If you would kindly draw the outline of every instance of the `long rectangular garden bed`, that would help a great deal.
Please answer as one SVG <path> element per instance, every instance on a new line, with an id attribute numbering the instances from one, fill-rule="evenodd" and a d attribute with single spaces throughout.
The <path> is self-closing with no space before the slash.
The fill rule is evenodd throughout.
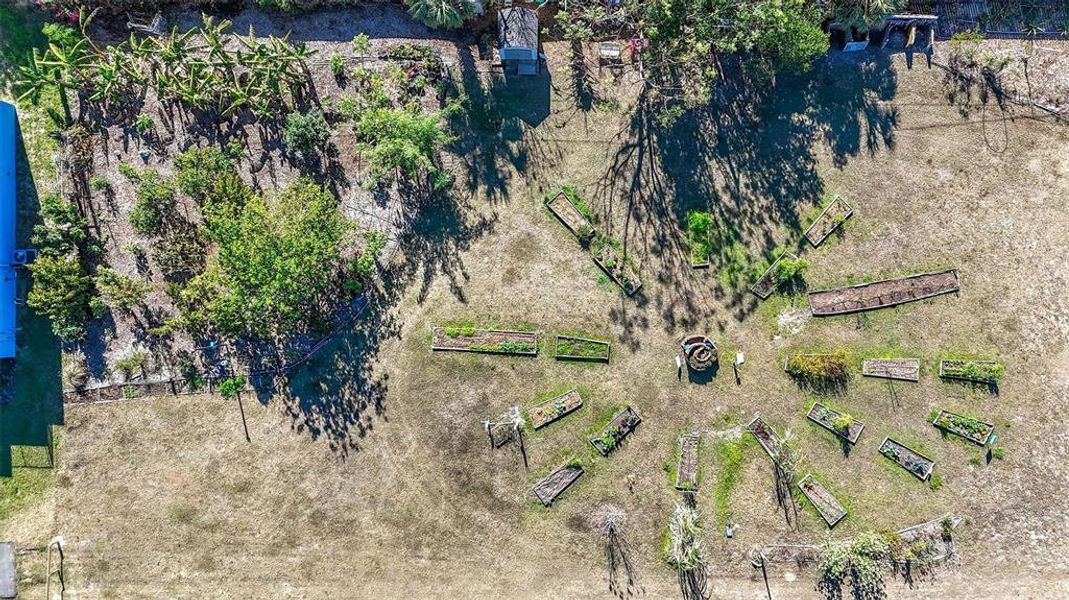
<path id="1" fill-rule="evenodd" d="M 929 273 L 921 273 L 874 282 L 809 292 L 808 296 L 813 316 L 826 316 L 852 313 L 894 306 L 959 291 L 960 287 L 957 270 L 952 269 L 944 271 Z"/>
<path id="2" fill-rule="evenodd" d="M 591 256 L 595 263 L 618 285 L 623 289 L 628 296 L 635 294 L 641 287 L 639 276 L 612 244 L 606 243 L 593 251 Z"/>
<path id="3" fill-rule="evenodd" d="M 610 342 L 602 340 L 571 336 L 556 335 L 555 358 L 562 360 L 575 360 L 609 362 L 610 358 L 611 346 Z"/>
<path id="4" fill-rule="evenodd" d="M 818 246 L 853 214 L 853 208 L 843 199 L 837 195 L 824 209 L 813 223 L 805 231 L 804 236 L 814 247 Z"/>
<path id="5" fill-rule="evenodd" d="M 537 481 L 533 487 L 533 491 L 535 495 L 542 503 L 545 507 L 549 507 L 558 496 L 562 493 L 584 473 L 583 469 L 578 466 L 563 465 L 544 478 Z"/>
<path id="6" fill-rule="evenodd" d="M 779 283 L 776 278 L 777 267 L 780 262 L 786 258 L 793 260 L 797 260 L 797 256 L 789 252 L 784 252 L 768 267 L 750 289 L 756 295 L 763 300 L 768 298 L 775 290 Z"/>
<path id="7" fill-rule="evenodd" d="M 920 360 L 916 358 L 892 358 L 890 359 L 867 359 L 863 360 L 862 375 L 872 377 L 915 382 L 919 382 Z"/>
<path id="8" fill-rule="evenodd" d="M 956 359 L 940 360 L 939 373 L 940 377 L 980 383 L 995 383 L 1001 378 L 1005 367 L 996 361 Z"/>
<path id="9" fill-rule="evenodd" d="M 939 429 L 962 437 L 980 446 L 985 446 L 994 430 L 993 424 L 960 415 L 941 409 L 933 420 L 933 425 Z"/>
<path id="10" fill-rule="evenodd" d="M 546 206 L 567 229 L 579 239 L 586 239 L 595 233 L 595 229 L 589 220 L 579 209 L 564 190 L 560 190 L 553 198 L 546 201 Z"/>
<path id="11" fill-rule="evenodd" d="M 774 429 L 770 426 L 758 414 L 747 426 L 747 430 L 754 436 L 765 451 L 774 461 L 778 461 L 778 449 L 780 445 L 780 440 Z"/>
<path id="12" fill-rule="evenodd" d="M 698 456 L 700 440 L 700 434 L 696 432 L 679 437 L 679 444 L 680 451 L 675 484 L 676 489 L 683 491 L 697 491 L 699 482 L 699 467 Z"/>
<path id="13" fill-rule="evenodd" d="M 828 407 L 819 402 L 814 402 L 807 415 L 810 420 L 852 444 L 857 442 L 864 428 L 864 423 Z M 840 419 L 846 422 L 839 423 Z"/>
<path id="14" fill-rule="evenodd" d="M 434 327 L 432 346 L 432 350 L 441 351 L 455 351 L 533 356 L 537 354 L 538 342 L 537 332 L 529 332 L 502 330 L 480 329 L 465 327 L 440 327 Z"/>
<path id="15" fill-rule="evenodd" d="M 879 453 L 890 459 L 922 481 L 926 481 L 930 476 L 935 464 L 933 460 L 888 437 L 880 444 Z"/>
<path id="16" fill-rule="evenodd" d="M 582 398 L 576 390 L 572 389 L 558 396 L 541 403 L 531 408 L 527 412 L 532 427 L 537 430 L 565 416 L 582 405 Z"/>
<path id="17" fill-rule="evenodd" d="M 849 513 L 829 491 L 809 474 L 798 482 L 798 487 L 805 496 L 813 505 L 817 511 L 831 529 Z"/>
<path id="18" fill-rule="evenodd" d="M 591 444 L 605 457 L 614 450 L 624 438 L 632 432 L 641 423 L 641 417 L 629 406 L 616 414 L 600 431 L 596 436 L 590 439 Z"/>

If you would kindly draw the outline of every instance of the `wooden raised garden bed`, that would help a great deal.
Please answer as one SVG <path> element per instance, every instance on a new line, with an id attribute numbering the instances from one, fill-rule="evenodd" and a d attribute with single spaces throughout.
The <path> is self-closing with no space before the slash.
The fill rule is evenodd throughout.
<path id="1" fill-rule="evenodd" d="M 808 292 L 808 297 L 813 316 L 827 316 L 853 313 L 894 306 L 958 291 L 960 289 L 957 270 L 951 269 L 939 272 L 915 274 L 876 282 L 860 284 L 838 288 Z"/>
<path id="2" fill-rule="evenodd" d="M 538 339 L 536 332 L 481 329 L 462 327 L 435 327 L 433 333 L 432 350 L 441 351 L 454 351 L 532 356 L 537 355 Z"/>
<path id="3" fill-rule="evenodd" d="M 933 425 L 943 431 L 957 435 L 981 446 L 986 446 L 994 429 L 993 424 L 960 415 L 941 409 L 933 420 Z"/>
<path id="4" fill-rule="evenodd" d="M 576 390 L 572 389 L 558 396 L 541 403 L 531 408 L 527 412 L 530 423 L 535 430 L 539 429 L 565 416 L 582 405 L 582 398 Z"/>
<path id="5" fill-rule="evenodd" d="M 967 360 L 949 359 L 940 361 L 939 374 L 942 378 L 991 384 L 997 383 L 1002 376 L 1004 369 L 1003 365 L 995 361 L 979 360 Z"/>
<path id="6" fill-rule="evenodd" d="M 641 287 L 640 279 L 631 267 L 611 244 L 606 243 L 597 248 L 591 255 L 595 263 L 618 285 L 623 289 L 628 296 L 635 294 Z"/>
<path id="7" fill-rule="evenodd" d="M 831 529 L 849 513 L 826 488 L 813 478 L 810 473 L 798 482 L 798 487 L 805 496 L 813 505 L 822 518 L 827 524 Z"/>
<path id="8" fill-rule="evenodd" d="M 679 443 L 680 451 L 675 484 L 676 489 L 682 491 L 697 491 L 699 482 L 699 465 L 698 458 L 700 439 L 700 433 L 695 432 L 679 437 Z"/>
<path id="9" fill-rule="evenodd" d="M 865 359 L 863 363 L 862 374 L 864 376 L 915 382 L 919 382 L 920 360 L 915 358 L 893 358 L 891 359 Z"/>
<path id="10" fill-rule="evenodd" d="M 855 419 L 850 419 L 849 423 L 845 428 L 835 423 L 843 414 L 828 407 L 819 402 L 814 402 L 807 415 L 809 419 L 836 435 L 854 445 L 859 438 L 865 426 L 863 422 Z"/>
<path id="11" fill-rule="evenodd" d="M 547 207 L 565 227 L 579 239 L 587 239 L 595 233 L 595 229 L 587 218 L 575 205 L 566 193 L 562 190 L 546 202 Z"/>
<path id="12" fill-rule="evenodd" d="M 753 293 L 763 300 L 768 298 L 775 290 L 779 283 L 776 279 L 776 270 L 779 263 L 785 258 L 792 260 L 797 260 L 797 256 L 789 252 L 784 252 L 765 270 L 754 285 L 750 288 Z"/>
<path id="13" fill-rule="evenodd" d="M 844 200 L 840 196 L 836 196 L 824 209 L 813 223 L 805 231 L 804 236 L 814 248 L 818 246 L 853 214 L 853 208 Z"/>
<path id="14" fill-rule="evenodd" d="M 535 495 L 545 507 L 549 507 L 558 496 L 562 493 L 584 473 L 583 469 L 578 466 L 563 465 L 544 478 L 537 481 L 533 487 L 533 491 Z"/>
<path id="15" fill-rule="evenodd" d="M 778 451 L 780 444 L 780 439 L 774 429 L 770 426 L 759 416 L 755 416 L 753 420 L 748 424 L 747 429 L 754 436 L 765 451 L 774 461 L 778 460 Z"/>
<path id="16" fill-rule="evenodd" d="M 624 438 L 632 432 L 641 423 L 641 418 L 632 408 L 628 406 L 617 414 L 600 430 L 596 436 L 590 439 L 591 444 L 605 457 L 614 450 Z"/>
<path id="17" fill-rule="evenodd" d="M 926 481 L 930 476 L 935 464 L 933 460 L 888 437 L 880 444 L 879 453 L 890 459 L 922 481 Z"/>
<path id="18" fill-rule="evenodd" d="M 571 336 L 556 335 L 555 358 L 562 360 L 575 360 L 609 362 L 610 358 L 611 344 L 607 341 Z"/>

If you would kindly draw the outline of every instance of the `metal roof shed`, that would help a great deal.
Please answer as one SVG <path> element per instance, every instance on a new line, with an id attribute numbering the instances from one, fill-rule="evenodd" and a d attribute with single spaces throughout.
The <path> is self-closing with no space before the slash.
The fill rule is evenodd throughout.
<path id="1" fill-rule="evenodd" d="M 18 127 L 15 107 L 8 103 L 0 102 L 0 358 L 14 358 L 16 351 L 16 309 L 15 300 L 17 275 L 13 264 L 16 247 L 15 241 L 16 209 L 16 149 L 18 141 Z"/>

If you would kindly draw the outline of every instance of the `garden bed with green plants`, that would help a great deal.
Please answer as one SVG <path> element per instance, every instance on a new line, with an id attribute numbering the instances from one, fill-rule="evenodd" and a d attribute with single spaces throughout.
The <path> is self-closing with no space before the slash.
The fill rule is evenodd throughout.
<path id="1" fill-rule="evenodd" d="M 798 486 L 803 495 L 807 498 L 830 528 L 832 528 L 847 516 L 848 512 L 828 490 L 809 473 L 803 479 L 798 482 Z"/>
<path id="2" fill-rule="evenodd" d="M 675 486 L 678 491 L 696 491 L 699 485 L 700 475 L 699 455 L 700 445 L 700 434 L 696 432 L 679 437 L 679 455 Z"/>
<path id="3" fill-rule="evenodd" d="M 557 335 L 554 355 L 557 360 L 572 360 L 610 362 L 611 343 L 607 341 L 573 336 Z"/>
<path id="4" fill-rule="evenodd" d="M 858 284 L 837 288 L 812 291 L 807 294 L 813 316 L 828 316 L 852 313 L 894 306 L 959 291 L 960 287 L 957 270 L 950 269 L 945 271 L 915 274 L 878 281 Z"/>
<path id="5" fill-rule="evenodd" d="M 755 416 L 747 426 L 747 430 L 755 437 L 761 446 L 773 461 L 778 461 L 778 457 L 781 441 L 778 435 L 772 427 L 765 422 L 763 418 L 759 416 Z"/>
<path id="6" fill-rule="evenodd" d="M 1004 375 L 1005 370 L 1004 366 L 996 361 L 959 359 L 946 359 L 940 361 L 939 370 L 940 377 L 947 379 L 952 379 L 990 384 L 994 384 L 1001 380 Z"/>
<path id="7" fill-rule="evenodd" d="M 583 405 L 581 396 L 574 388 L 560 395 L 532 407 L 527 411 L 528 419 L 534 429 L 539 429 L 565 416 Z"/>
<path id="8" fill-rule="evenodd" d="M 575 236 L 581 240 L 587 239 L 596 233 L 592 224 L 593 218 L 592 212 L 571 188 L 563 187 L 551 198 L 546 200 L 546 206 L 555 217 Z"/>
<path id="9" fill-rule="evenodd" d="M 879 452 L 909 472 L 922 481 L 927 481 L 931 475 L 935 465 L 933 460 L 909 448 L 903 444 L 888 437 L 880 444 Z"/>
<path id="10" fill-rule="evenodd" d="M 710 235 L 712 224 L 712 216 L 706 211 L 692 211 L 688 214 L 687 237 L 690 254 L 690 263 L 693 268 L 706 268 L 710 267 L 711 245 Z"/>
<path id="11" fill-rule="evenodd" d="M 569 463 L 559 467 L 546 477 L 539 480 L 533 485 L 533 493 L 546 508 L 550 507 L 555 500 L 585 472 L 578 463 Z"/>
<path id="12" fill-rule="evenodd" d="M 932 422 L 935 427 L 945 432 L 957 435 L 980 446 L 986 446 L 994 429 L 993 424 L 943 410 L 939 410 Z"/>
<path id="13" fill-rule="evenodd" d="M 432 351 L 453 351 L 530 356 L 536 356 L 538 348 L 538 332 L 483 329 L 465 326 L 437 326 L 433 330 Z"/>
<path id="14" fill-rule="evenodd" d="M 618 242 L 605 238 L 599 238 L 592 251 L 591 256 L 595 263 L 618 285 L 623 289 L 628 296 L 635 294 L 641 287 L 641 282 L 636 270 L 631 263 L 629 258 L 625 256 Z"/>
<path id="15" fill-rule="evenodd" d="M 757 296 L 762 300 L 766 299 L 781 285 L 797 277 L 809 264 L 806 259 L 801 259 L 789 252 L 783 252 L 762 274 L 750 289 Z"/>
<path id="16" fill-rule="evenodd" d="M 611 418 L 609 422 L 603 427 L 598 432 L 594 437 L 590 438 L 590 442 L 601 455 L 606 456 L 610 453 L 641 423 L 641 419 L 634 409 L 628 406 Z"/>
<path id="17" fill-rule="evenodd" d="M 862 376 L 914 382 L 919 382 L 920 368 L 920 360 L 916 358 L 890 358 L 886 359 L 864 359 L 862 367 Z"/>
<path id="18" fill-rule="evenodd" d="M 863 422 L 855 419 L 851 415 L 834 410 L 819 402 L 814 402 L 807 415 L 810 420 L 852 444 L 857 442 L 865 426 Z"/>
<path id="19" fill-rule="evenodd" d="M 823 210 L 813 223 L 806 229 L 804 236 L 813 247 L 817 247 L 838 228 L 842 226 L 853 213 L 853 208 L 843 199 L 837 195 Z"/>

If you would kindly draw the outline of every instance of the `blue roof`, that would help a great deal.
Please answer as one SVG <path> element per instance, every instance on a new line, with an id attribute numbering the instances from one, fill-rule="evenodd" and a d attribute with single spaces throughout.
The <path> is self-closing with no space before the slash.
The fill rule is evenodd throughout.
<path id="1" fill-rule="evenodd" d="M 16 150 L 18 142 L 18 127 L 16 109 L 11 105 L 0 101 L 0 358 L 14 358 L 16 351 L 16 307 L 15 303 L 17 274 L 12 263 L 16 246 L 15 242 L 16 228 Z"/>

